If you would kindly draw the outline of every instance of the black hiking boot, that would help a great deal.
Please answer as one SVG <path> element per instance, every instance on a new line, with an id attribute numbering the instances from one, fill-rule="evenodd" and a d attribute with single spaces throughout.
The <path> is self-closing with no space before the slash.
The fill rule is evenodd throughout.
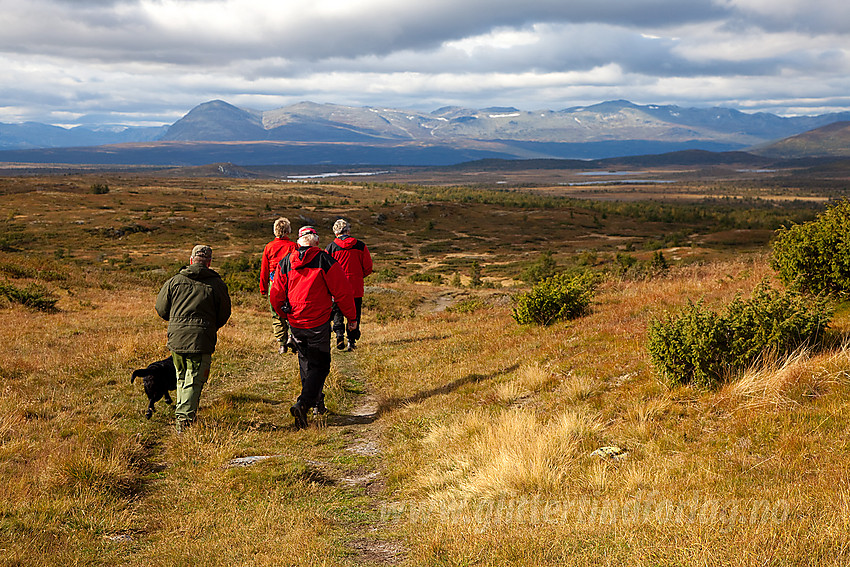
<path id="1" fill-rule="evenodd" d="M 297 402 L 291 406 L 290 411 L 291 415 L 295 418 L 295 422 L 296 428 L 300 429 L 304 429 L 308 427 L 307 416 L 305 409 Z"/>
<path id="2" fill-rule="evenodd" d="M 325 397 L 324 393 L 322 393 L 316 405 L 313 409 L 314 415 L 323 415 L 327 413 L 327 409 L 324 403 L 324 399 Z"/>
<path id="3" fill-rule="evenodd" d="M 336 341 L 336 348 L 339 350 L 343 350 L 346 348 L 344 336 L 338 335 L 337 334 Z"/>

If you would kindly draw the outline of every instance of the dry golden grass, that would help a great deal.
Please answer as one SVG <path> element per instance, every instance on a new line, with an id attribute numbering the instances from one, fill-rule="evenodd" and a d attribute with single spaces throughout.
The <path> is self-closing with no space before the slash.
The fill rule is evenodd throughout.
<path id="1" fill-rule="evenodd" d="M 558 379 L 547 370 L 538 364 L 528 364 L 521 367 L 517 370 L 513 378 L 509 377 L 497 387 L 496 395 L 499 401 L 506 403 L 512 403 L 528 397 L 545 388 Z"/>
<path id="2" fill-rule="evenodd" d="M 314 546 L 307 546 L 308 534 L 323 524 L 333 526 L 327 509 L 311 510 L 310 504 L 328 489 L 314 484 L 292 446 L 297 441 L 289 427 L 288 404 L 295 390 L 295 358 L 279 358 L 272 348 L 269 318 L 259 297 L 239 301 L 234 310 L 234 323 L 222 330 L 211 379 L 204 393 L 199 427 L 179 439 L 171 429 L 168 408 L 160 401 L 153 420 L 146 422 L 141 413 L 146 404 L 140 383 L 129 385 L 130 371 L 169 354 L 164 345 L 164 325 L 152 310 L 156 287 L 134 285 L 105 289 L 78 284 L 60 293 L 59 313 L 39 313 L 15 305 L 0 311 L 4 385 L 0 406 L 0 469 L 6 489 L 2 499 L 2 564 L 110 563 L 127 565 L 234 564 L 250 557 L 255 565 L 280 565 L 280 553 L 291 555 L 290 565 L 338 564 L 326 557 L 342 555 L 331 537 L 316 537 Z M 290 454 L 285 471 L 260 466 L 260 473 L 241 474 L 224 466 L 235 456 L 254 454 Z M 257 485 L 248 490 L 239 487 L 247 479 Z"/>
<path id="3" fill-rule="evenodd" d="M 511 409 L 495 416 L 483 415 L 477 412 L 463 415 L 447 424 L 434 426 L 422 441 L 423 448 L 431 464 L 417 475 L 413 485 L 428 493 L 431 500 L 447 504 L 478 499 L 495 499 L 507 497 L 547 495 L 562 495 L 568 491 L 576 472 L 574 464 L 579 456 L 593 449 L 596 435 L 602 426 L 580 411 L 554 416 L 541 423 L 534 414 L 517 409 Z"/>
<path id="4" fill-rule="evenodd" d="M 850 406 L 847 347 L 801 353 L 751 370 L 716 392 L 666 388 L 656 379 L 645 349 L 645 329 L 652 318 L 695 299 L 720 306 L 772 274 L 763 256 L 738 255 L 735 259 L 673 268 L 663 277 L 638 281 L 610 279 L 601 286 L 591 315 L 545 328 L 516 326 L 503 290 L 463 290 L 467 297 L 480 296 L 483 305 L 466 312 L 430 312 L 456 289 L 395 282 L 370 296 L 359 352 L 336 354 L 327 386 L 328 404 L 338 415 L 323 427 L 295 432 L 288 409 L 299 388 L 296 358 L 274 352 L 266 301 L 255 293 L 236 293 L 233 319 L 222 331 L 197 426 L 179 437 L 171 429 L 171 414 L 161 401 L 152 420 L 144 421 L 141 384 L 129 385 L 129 371 L 166 355 L 164 325 L 152 310 L 155 292 L 196 238 L 222 241 L 216 261 L 258 253 L 266 239 L 267 221 L 282 211 L 264 207 L 284 199 L 278 186 L 242 182 L 115 179 L 109 195 L 85 195 L 85 179 L 38 180 L 4 182 L 4 218 L 33 238 L 15 244 L 27 252 L 0 251 L 0 274 L 17 284 L 41 283 L 59 298 L 57 313 L 36 312 L 8 302 L 0 307 L 0 483 L 0 565 L 349 565 L 367 562 L 351 543 L 376 538 L 393 541 L 406 553 L 372 563 L 419 565 L 845 565 L 850 557 L 850 467 L 846 459 Z M 462 213 L 484 228 L 492 208 L 461 205 L 438 207 L 378 206 L 392 191 L 365 192 L 356 217 L 375 239 L 383 265 L 456 263 L 457 256 L 416 257 L 402 237 L 412 225 Z M 285 215 L 314 215 L 322 222 L 344 210 L 352 188 L 321 187 L 314 196 L 298 186 L 301 199 L 322 198 L 325 205 L 286 204 Z M 483 239 L 475 252 L 505 267 L 505 281 L 534 256 Z M 145 216 L 158 230 L 107 239 L 79 228 L 132 224 Z M 505 228 L 527 216 L 560 239 L 557 213 L 507 211 Z M 367 391 L 380 405 L 377 416 L 351 415 L 356 398 Z M 342 481 L 378 466 L 381 480 L 367 487 Z M 251 467 L 229 468 L 232 458 L 254 455 L 273 457 Z M 590 453 L 602 446 L 621 446 L 626 457 L 606 460 Z M 365 438 L 381 450 L 377 457 L 365 457 L 350 449 Z M 839 309 L 835 333 L 846 333 L 849 315 Z M 34 275 L 41 263 L 65 276 Z M 370 221 L 379 210 L 388 217 L 384 226 Z"/>
<path id="5" fill-rule="evenodd" d="M 731 383 L 725 386 L 718 394 L 719 401 L 745 409 L 762 408 L 789 409 L 789 406 L 798 405 L 827 394 L 833 389 L 850 385 L 850 351 L 845 344 L 840 348 L 822 353 L 812 353 L 805 349 L 796 352 L 781 360 L 771 359 L 748 371 Z"/>
<path id="6" fill-rule="evenodd" d="M 415 327 L 391 323 L 370 348 L 369 374 L 377 390 L 395 392 L 381 426 L 389 439 L 388 477 L 397 497 L 396 517 L 414 533 L 413 563 L 536 564 L 596 565 L 601 564 L 842 564 L 847 558 L 848 531 L 840 510 L 846 508 L 846 475 L 850 470 L 844 459 L 847 404 L 847 349 L 797 357 L 748 373 L 716 393 L 683 388 L 670 391 L 656 381 L 645 352 L 643 333 L 650 318 L 691 299 L 718 305 L 748 291 L 771 272 L 761 258 L 678 269 L 658 280 L 604 284 L 591 316 L 548 328 L 505 328 L 506 310 L 481 311 L 465 318 L 448 315 L 421 319 Z M 602 445 L 619 445 L 628 452 L 623 460 L 603 460 L 589 454 Z M 417 352 L 397 347 L 415 343 Z"/>

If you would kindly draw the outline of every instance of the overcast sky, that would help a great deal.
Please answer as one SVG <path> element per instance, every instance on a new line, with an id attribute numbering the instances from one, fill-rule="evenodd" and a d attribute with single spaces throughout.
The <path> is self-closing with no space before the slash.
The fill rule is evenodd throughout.
<path id="1" fill-rule="evenodd" d="M 268 110 L 304 100 L 362 106 L 405 108 L 430 111 L 449 104 L 469 107 L 512 106 L 523 110 L 558 109 L 623 98 L 639 104 L 673 104 L 698 107 L 727 106 L 747 112 L 766 111 L 784 115 L 816 114 L 850 109 L 850 3 L 846 0 L 95 0 L 0 0 L 0 122 L 36 121 L 62 125 L 102 123 L 149 125 L 172 123 L 200 103 L 217 98 L 247 109 Z"/>

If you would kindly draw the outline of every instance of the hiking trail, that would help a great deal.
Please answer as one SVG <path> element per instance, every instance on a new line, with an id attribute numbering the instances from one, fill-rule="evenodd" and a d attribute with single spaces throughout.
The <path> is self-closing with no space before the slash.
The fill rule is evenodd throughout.
<path id="1" fill-rule="evenodd" d="M 345 471 L 338 480 L 341 485 L 362 490 L 367 498 L 368 506 L 374 511 L 386 505 L 383 496 L 385 482 L 381 465 L 381 448 L 376 422 L 379 415 L 379 405 L 377 399 L 369 390 L 368 380 L 363 377 L 357 363 L 358 352 L 337 353 L 333 358 L 341 374 L 361 386 L 354 394 L 349 415 L 330 415 L 327 420 L 329 425 L 346 424 L 351 433 L 345 449 L 361 457 L 360 462 L 366 464 Z M 381 537 L 380 533 L 386 525 L 363 526 L 351 525 L 349 545 L 354 553 L 351 559 L 354 564 L 397 565 L 402 563 L 408 552 L 400 542 Z"/>

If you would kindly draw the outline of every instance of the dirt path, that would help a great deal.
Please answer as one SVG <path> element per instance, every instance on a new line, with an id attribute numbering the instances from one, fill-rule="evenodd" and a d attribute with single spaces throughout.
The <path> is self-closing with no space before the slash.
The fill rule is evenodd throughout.
<path id="1" fill-rule="evenodd" d="M 328 416 L 328 424 L 332 426 L 337 420 L 348 421 L 350 430 L 354 433 L 345 449 L 362 457 L 358 461 L 367 463 L 345 472 L 338 480 L 344 486 L 361 488 L 367 497 L 367 504 L 372 511 L 381 509 L 385 504 L 383 497 L 385 482 L 380 464 L 381 456 L 380 438 L 376 423 L 379 407 L 376 399 L 369 389 L 368 380 L 361 375 L 356 361 L 360 353 L 342 353 L 334 355 L 334 364 L 338 365 L 340 372 L 362 385 L 365 393 L 357 394 L 352 403 L 349 416 Z M 397 565 L 402 563 L 406 555 L 406 550 L 400 542 L 384 538 L 380 534 L 388 527 L 379 525 L 367 527 L 352 524 L 350 544 L 353 553 L 352 560 L 353 565 Z"/>
<path id="2" fill-rule="evenodd" d="M 369 379 L 364 377 L 357 362 L 358 356 L 365 356 L 362 351 L 348 352 L 333 351 L 332 363 L 338 373 L 345 377 L 350 388 L 346 389 L 347 399 L 337 412 L 329 412 L 323 416 L 309 416 L 310 427 L 330 428 L 345 441 L 344 450 L 355 454 L 358 458 L 332 462 L 320 460 L 308 460 L 307 464 L 326 482 L 340 490 L 352 491 L 359 496 L 357 507 L 363 514 L 347 514 L 348 517 L 371 517 L 376 519 L 372 524 L 348 520 L 340 520 L 345 532 L 343 536 L 350 551 L 346 558 L 351 565 L 361 566 L 368 565 L 389 566 L 403 563 L 408 553 L 400 541 L 382 536 L 394 527 L 379 512 L 385 508 L 385 480 L 381 464 L 382 452 L 380 441 L 379 405 L 377 399 L 369 390 Z M 227 466 L 234 467 L 252 466 L 270 459 L 290 458 L 286 455 L 256 455 L 232 459 Z"/>

